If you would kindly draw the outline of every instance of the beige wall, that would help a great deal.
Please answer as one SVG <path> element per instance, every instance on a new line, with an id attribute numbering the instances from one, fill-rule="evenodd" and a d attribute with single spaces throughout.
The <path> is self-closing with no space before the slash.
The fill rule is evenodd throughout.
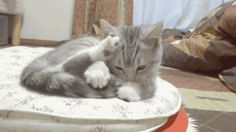
<path id="1" fill-rule="evenodd" d="M 21 36 L 21 38 L 33 39 L 48 40 L 54 40 L 56 41 L 68 39 L 71 37 L 72 25 L 73 14 L 74 4 L 74 0 L 26 0 L 24 1 L 25 11 L 23 21 Z"/>

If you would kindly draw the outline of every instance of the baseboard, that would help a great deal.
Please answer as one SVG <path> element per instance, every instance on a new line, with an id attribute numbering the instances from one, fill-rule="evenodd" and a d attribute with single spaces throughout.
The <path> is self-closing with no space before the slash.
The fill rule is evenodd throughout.
<path id="1" fill-rule="evenodd" d="M 57 44 L 61 41 L 44 40 L 34 39 L 21 38 L 21 43 L 20 41 L 21 45 L 28 45 L 43 46 L 52 46 Z"/>

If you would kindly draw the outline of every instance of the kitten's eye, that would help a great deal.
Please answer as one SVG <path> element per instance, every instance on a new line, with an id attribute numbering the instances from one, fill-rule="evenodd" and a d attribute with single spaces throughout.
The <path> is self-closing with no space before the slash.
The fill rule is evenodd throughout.
<path id="1" fill-rule="evenodd" d="M 115 66 L 116 69 L 120 71 L 124 71 L 124 69 L 118 66 Z"/>
<path id="2" fill-rule="evenodd" d="M 147 67 L 145 65 L 141 65 L 137 67 L 137 71 L 141 71 L 145 69 Z"/>

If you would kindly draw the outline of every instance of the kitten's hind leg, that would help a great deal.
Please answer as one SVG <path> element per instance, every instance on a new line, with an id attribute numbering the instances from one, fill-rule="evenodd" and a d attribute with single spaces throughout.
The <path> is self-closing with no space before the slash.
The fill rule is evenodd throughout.
<path id="1" fill-rule="evenodd" d="M 64 71 L 69 73 L 73 75 L 77 75 L 78 76 L 83 77 L 83 74 L 87 68 L 88 67 L 92 64 L 93 64 L 93 62 L 89 56 L 88 53 L 82 53 L 82 54 L 75 56 L 69 59 L 67 62 L 63 64 L 63 69 Z"/>
<path id="2" fill-rule="evenodd" d="M 88 67 L 88 69 L 84 72 L 84 76 L 87 83 L 92 85 L 93 88 L 97 88 L 101 89 L 105 87 L 110 79 L 110 75 L 109 70 L 105 63 L 103 61 L 99 61 L 97 62 L 96 62 Z"/>

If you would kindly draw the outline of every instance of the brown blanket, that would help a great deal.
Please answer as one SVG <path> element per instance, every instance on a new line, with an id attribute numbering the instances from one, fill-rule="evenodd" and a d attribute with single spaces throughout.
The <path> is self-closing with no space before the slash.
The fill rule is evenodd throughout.
<path id="1" fill-rule="evenodd" d="M 236 29 L 236 4 L 235 0 L 227 3 L 215 9 L 209 13 L 209 15 L 202 19 L 199 23 L 194 31 L 190 33 L 185 34 L 178 44 L 174 44 L 170 43 L 164 44 L 163 65 L 189 71 L 215 74 L 219 75 L 221 80 L 230 88 L 236 92 Z M 164 34 L 164 38 L 171 38 L 166 36 L 165 31 Z"/>

